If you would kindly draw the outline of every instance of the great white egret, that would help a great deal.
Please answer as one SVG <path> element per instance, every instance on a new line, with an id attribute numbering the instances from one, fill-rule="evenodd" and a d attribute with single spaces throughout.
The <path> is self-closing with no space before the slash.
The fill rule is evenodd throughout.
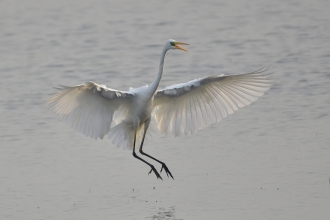
<path id="1" fill-rule="evenodd" d="M 106 135 L 113 139 L 113 143 L 118 146 L 133 150 L 133 156 L 149 165 L 151 169 L 149 173 L 154 172 L 157 178 L 163 179 L 154 166 L 135 154 L 135 145 L 138 137 L 142 137 L 139 152 L 144 155 L 156 161 L 162 165 L 160 173 L 164 169 L 168 177 L 172 175 L 165 163 L 145 153 L 142 149 L 146 133 L 152 117 L 156 120 L 159 131 L 165 134 L 171 133 L 175 136 L 191 134 L 196 131 L 218 121 L 255 100 L 271 87 L 272 83 L 265 71 L 261 70 L 249 73 L 233 75 L 226 75 L 222 74 L 196 79 L 189 82 L 170 86 L 162 90 L 157 90 L 163 73 L 164 58 L 167 51 L 171 49 L 187 50 L 179 45 L 189 45 L 169 38 L 166 42 L 161 54 L 158 73 L 151 85 L 125 91 L 120 91 L 92 82 L 88 82 L 73 87 L 61 86 L 60 91 L 47 101 L 46 105 L 68 125 L 87 136 L 97 139 L 102 139 Z"/>

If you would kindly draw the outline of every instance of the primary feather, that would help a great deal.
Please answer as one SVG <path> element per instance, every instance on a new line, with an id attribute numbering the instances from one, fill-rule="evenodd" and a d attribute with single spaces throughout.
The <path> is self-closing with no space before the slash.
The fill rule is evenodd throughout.
<path id="1" fill-rule="evenodd" d="M 158 125 L 158 129 L 165 134 L 171 133 L 175 136 L 191 134 L 209 125 L 218 121 L 242 107 L 248 105 L 262 95 L 271 87 L 272 83 L 267 73 L 263 70 L 253 72 L 244 74 L 232 75 L 220 75 L 207 77 L 198 79 L 185 83 L 173 85 L 157 91 L 154 97 L 154 107 L 156 107 L 155 116 Z"/>
<path id="2" fill-rule="evenodd" d="M 104 135 L 108 133 L 113 120 L 114 115 L 116 116 L 115 120 L 120 117 L 125 117 L 130 107 L 130 100 L 134 97 L 131 93 L 110 89 L 103 85 L 99 85 L 93 82 L 86 82 L 86 83 L 72 87 L 63 86 L 59 88 L 60 92 L 52 96 L 46 103 L 49 109 L 59 116 L 66 124 L 78 131 L 89 137 L 96 139 L 98 138 L 103 139 Z M 117 114 L 113 114 L 116 112 L 117 110 Z"/>

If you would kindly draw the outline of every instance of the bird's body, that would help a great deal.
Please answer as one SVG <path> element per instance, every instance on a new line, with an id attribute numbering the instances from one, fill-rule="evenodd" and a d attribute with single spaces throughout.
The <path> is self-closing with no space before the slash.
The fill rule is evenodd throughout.
<path id="1" fill-rule="evenodd" d="M 153 115 L 159 130 L 165 134 L 171 133 L 175 136 L 191 134 L 198 130 L 218 121 L 242 107 L 249 104 L 263 94 L 272 84 L 263 70 L 250 73 L 227 76 L 223 74 L 198 79 L 185 83 L 173 85 L 161 90 L 157 90 L 160 81 L 163 73 L 163 67 L 166 52 L 170 49 L 178 49 L 186 51 L 180 44 L 186 44 L 169 39 L 166 43 L 161 54 L 159 69 L 155 79 L 149 86 L 145 86 L 127 91 L 122 91 L 111 89 L 93 82 L 89 82 L 72 87 L 62 86 L 59 92 L 50 98 L 45 104 L 67 124 L 87 136 L 97 139 L 102 139 L 106 135 L 113 140 L 113 144 L 129 149 L 133 149 L 133 156 L 149 165 L 158 178 L 161 178 L 154 166 L 136 155 L 135 150 L 136 138 L 141 137 L 140 153 L 162 164 L 162 169 L 173 178 L 165 163 L 143 152 L 142 148 L 145 136 Z"/>
<path id="2" fill-rule="evenodd" d="M 134 89 L 130 91 L 135 95 L 136 99 L 133 101 L 131 111 L 128 115 L 136 115 L 138 119 L 139 117 L 140 123 L 146 122 L 145 121 L 151 117 L 152 109 L 153 111 L 153 106 L 154 94 L 153 94 L 148 90 L 150 90 L 148 86 L 144 86 L 137 89 Z"/>

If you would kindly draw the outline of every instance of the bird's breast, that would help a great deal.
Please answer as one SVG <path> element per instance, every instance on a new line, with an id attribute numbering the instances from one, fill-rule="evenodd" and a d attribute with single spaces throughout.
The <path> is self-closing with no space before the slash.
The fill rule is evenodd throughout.
<path id="1" fill-rule="evenodd" d="M 153 108 L 153 97 L 137 96 L 137 97 L 132 107 L 132 115 L 136 116 L 139 118 L 140 122 L 143 122 L 150 118 Z"/>

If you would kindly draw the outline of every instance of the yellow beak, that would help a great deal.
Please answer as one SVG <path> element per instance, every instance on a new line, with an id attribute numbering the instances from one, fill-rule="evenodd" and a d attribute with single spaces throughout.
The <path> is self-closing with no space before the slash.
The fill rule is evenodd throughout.
<path id="1" fill-rule="evenodd" d="M 180 45 L 189 45 L 189 44 L 182 42 L 175 42 L 175 48 L 188 52 L 189 51 L 179 46 Z"/>

